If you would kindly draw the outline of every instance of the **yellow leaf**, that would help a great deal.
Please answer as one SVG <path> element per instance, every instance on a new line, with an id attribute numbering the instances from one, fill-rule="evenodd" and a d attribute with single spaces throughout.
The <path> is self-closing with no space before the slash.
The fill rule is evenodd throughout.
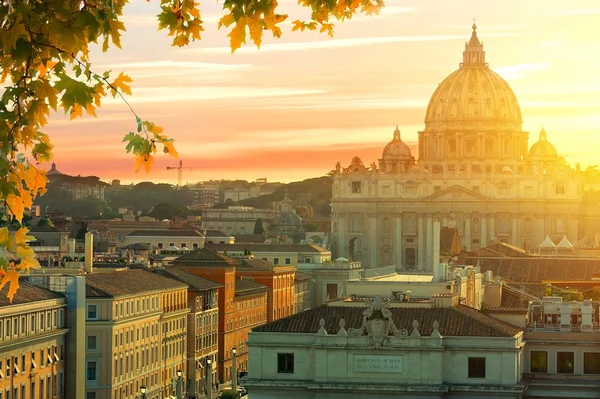
<path id="1" fill-rule="evenodd" d="M 25 227 L 21 227 L 20 229 L 15 232 L 15 237 L 17 244 L 25 244 L 28 242 L 35 240 L 35 237 L 26 235 L 29 231 L 29 229 Z"/>
<path id="2" fill-rule="evenodd" d="M 91 116 L 97 117 L 94 106 L 90 103 L 88 105 L 87 103 L 85 108 L 88 115 L 93 115 Z"/>
<path id="3" fill-rule="evenodd" d="M 179 155 L 175 148 L 173 144 L 175 142 L 173 141 L 169 141 L 164 143 L 164 152 L 167 153 L 177 159 L 178 157 L 179 159 Z"/>
<path id="4" fill-rule="evenodd" d="M 142 156 L 137 156 L 134 161 L 135 165 L 135 171 L 136 173 L 139 172 L 145 161 L 144 160 L 144 155 L 140 155 Z"/>
<path id="5" fill-rule="evenodd" d="M 218 29 L 219 29 L 223 26 L 228 27 L 235 22 L 233 15 L 229 14 L 222 16 L 218 23 Z"/>
<path id="6" fill-rule="evenodd" d="M 228 36 L 230 37 L 230 46 L 233 54 L 236 49 L 240 48 L 243 43 L 245 43 L 245 37 L 246 33 L 245 31 L 246 25 L 246 21 L 244 17 L 241 17 L 236 23 L 235 27 L 231 31 Z"/>
<path id="7" fill-rule="evenodd" d="M 294 31 L 298 30 L 303 31 L 304 29 L 304 24 L 302 21 L 298 20 L 297 20 L 293 22 L 293 26 L 292 31 Z"/>
<path id="8" fill-rule="evenodd" d="M 121 72 L 117 78 L 113 81 L 111 85 L 118 90 L 126 94 L 131 95 L 131 91 L 130 87 L 128 83 L 132 83 L 132 79 L 128 76 Z"/>
<path id="9" fill-rule="evenodd" d="M 148 173 L 150 172 L 154 162 L 154 156 L 149 154 L 145 156 L 144 163 L 146 173 Z"/>
<path id="10" fill-rule="evenodd" d="M 262 37 L 263 28 L 262 28 L 259 14 L 254 14 L 253 18 L 247 18 L 248 23 L 247 23 L 251 37 L 257 47 L 260 48 Z"/>
<path id="11" fill-rule="evenodd" d="M 17 291 L 19 287 L 19 274 L 14 268 L 14 263 L 10 263 L 10 269 L 6 270 L 4 275 L 0 283 L 0 291 L 5 285 L 9 284 L 9 290 L 7 296 L 10 302 L 12 303 L 14 296 Z"/>
<path id="12" fill-rule="evenodd" d="M 14 194 L 9 194 L 5 200 L 8 207 L 9 214 L 15 217 L 17 221 L 22 222 L 23 215 L 24 211 L 24 207 L 23 200 L 21 197 Z"/>
<path id="13" fill-rule="evenodd" d="M 71 111 L 70 118 L 70 120 L 72 120 L 78 117 L 82 117 L 82 107 L 78 104 L 73 104 Z"/>
<path id="14" fill-rule="evenodd" d="M 8 229 L 8 227 L 3 227 L 1 228 L 0 229 L 0 246 L 4 247 L 8 247 L 10 240 L 10 235 Z"/>

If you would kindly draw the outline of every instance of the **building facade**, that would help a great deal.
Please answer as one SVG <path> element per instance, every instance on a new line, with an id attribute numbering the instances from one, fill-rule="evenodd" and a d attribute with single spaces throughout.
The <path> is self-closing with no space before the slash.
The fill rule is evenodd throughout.
<path id="1" fill-rule="evenodd" d="M 186 337 L 188 306 L 187 284 L 143 270 L 125 270 L 116 272 L 90 274 L 86 275 L 86 399 L 112 399 L 131 398 L 139 395 L 141 386 L 147 387 L 146 398 L 151 399 L 164 398 L 174 394 L 174 381 L 177 369 L 186 373 Z"/>
<path id="2" fill-rule="evenodd" d="M 66 326 L 66 313 L 67 306 L 65 296 L 31 284 L 21 279 L 20 286 L 11 303 L 7 298 L 8 286 L 0 290 L 0 398 L 41 399 L 66 398 L 65 351 L 68 330 Z"/>
<path id="3" fill-rule="evenodd" d="M 218 289 L 223 288 L 221 284 L 199 277 L 171 267 L 157 270 L 158 273 L 182 282 L 188 285 L 188 306 L 190 310 L 188 314 L 187 333 L 187 380 L 186 385 L 189 398 L 206 392 L 207 374 L 208 366 L 211 362 L 216 364 L 218 357 L 218 322 L 219 318 L 218 307 Z M 216 381 L 216 373 L 213 369 L 213 377 L 210 381 Z"/>
<path id="4" fill-rule="evenodd" d="M 520 329 L 490 318 L 469 307 L 458 305 L 457 295 L 441 295 L 428 302 L 395 302 L 377 298 L 372 301 L 361 299 L 336 301 L 254 329 L 249 337 L 249 373 L 243 385 L 248 388 L 250 397 L 256 396 L 262 399 L 279 398 L 328 398 L 359 397 L 363 399 L 410 397 L 437 398 L 443 397 L 462 398 L 519 398 L 524 389 L 520 382 L 523 334 Z"/>
<path id="5" fill-rule="evenodd" d="M 218 374 L 218 379 L 221 383 L 230 381 L 233 368 L 233 349 L 238 350 L 237 361 L 242 363 L 245 367 L 247 358 L 246 343 L 248 333 L 252 328 L 265 323 L 267 319 L 267 292 L 268 288 L 249 279 L 236 279 L 236 268 L 240 262 L 211 250 L 204 248 L 181 256 L 174 260 L 174 267 L 191 274 L 217 282 L 223 286 L 219 288 L 218 297 L 219 318 L 218 357 L 218 363 L 215 367 Z"/>
<path id="6" fill-rule="evenodd" d="M 270 220 L 277 216 L 277 211 L 266 209 L 260 209 L 244 206 L 230 206 L 226 209 L 204 209 L 202 217 L 202 229 L 213 230 L 219 230 L 230 235 L 247 234 L 253 234 L 256 221 L 259 219 L 262 221 L 264 229 L 267 230 L 269 226 L 268 224 Z"/>
<path id="7" fill-rule="evenodd" d="M 588 221 L 598 220 L 598 207 L 582 207 L 585 203 L 584 175 L 578 168 L 571 168 L 549 141 L 546 131 L 542 129 L 536 142 L 529 147 L 529 133 L 522 130 L 521 110 L 516 96 L 506 81 L 490 69 L 485 60 L 485 54 L 474 24 L 472 36 L 466 44 L 460 67 L 440 83 L 432 96 L 426 111 L 424 129 L 418 133 L 418 154 L 414 154 L 403 140 L 397 127 L 391 140 L 384 148 L 381 159 L 366 166 L 358 156 L 345 168 L 338 163 L 333 173 L 332 226 L 334 255 L 361 261 L 366 268 L 390 265 L 412 269 L 430 270 L 432 263 L 433 222 L 438 219 L 444 227 L 457 227 L 465 250 L 475 250 L 491 242 L 499 241 L 526 248 L 536 248 L 546 235 L 558 240 L 565 235 L 575 244 L 587 237 L 587 242 L 596 242 L 597 224 Z"/>

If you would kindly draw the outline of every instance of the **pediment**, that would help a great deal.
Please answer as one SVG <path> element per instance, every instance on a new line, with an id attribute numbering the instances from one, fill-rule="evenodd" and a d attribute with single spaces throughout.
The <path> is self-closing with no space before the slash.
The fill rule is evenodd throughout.
<path id="1" fill-rule="evenodd" d="M 480 194 L 457 185 L 455 185 L 448 188 L 437 193 L 435 193 L 425 198 L 425 200 L 446 201 L 472 201 L 487 200 L 487 197 Z"/>

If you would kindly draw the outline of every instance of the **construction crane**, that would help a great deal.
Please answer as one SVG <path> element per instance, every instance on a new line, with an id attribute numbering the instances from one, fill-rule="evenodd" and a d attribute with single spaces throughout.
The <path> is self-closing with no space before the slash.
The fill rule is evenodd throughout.
<path id="1" fill-rule="evenodd" d="M 178 187 L 182 188 L 182 172 L 184 168 L 182 160 L 180 160 L 179 164 L 180 165 L 175 167 L 173 166 L 167 166 L 166 169 L 169 170 L 177 170 L 178 172 Z M 192 170 L 194 169 L 190 167 L 186 167 L 185 169 Z"/>

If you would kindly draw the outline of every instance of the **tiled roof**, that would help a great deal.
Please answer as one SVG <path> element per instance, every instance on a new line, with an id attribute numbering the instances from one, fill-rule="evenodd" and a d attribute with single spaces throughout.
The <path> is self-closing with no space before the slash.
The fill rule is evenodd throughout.
<path id="1" fill-rule="evenodd" d="M 504 285 L 502 288 L 501 301 L 501 308 L 527 308 L 530 301 L 536 301 L 540 300 L 540 298 L 521 290 L 516 289 L 516 287 L 508 285 Z"/>
<path id="2" fill-rule="evenodd" d="M 235 295 L 238 296 L 250 295 L 268 291 L 268 287 L 258 283 L 250 279 L 246 279 L 242 278 L 243 279 L 235 279 Z"/>
<path id="3" fill-rule="evenodd" d="M 485 247 L 473 252 L 472 254 L 476 254 L 480 256 L 490 256 L 483 253 L 488 253 L 494 256 L 498 256 L 494 254 L 499 254 L 506 257 L 531 257 L 532 255 L 527 251 L 519 247 L 506 243 L 502 243 L 498 242 L 489 245 Z"/>
<path id="4" fill-rule="evenodd" d="M 543 256 L 509 258 L 485 258 L 469 256 L 465 261 L 466 264 L 474 265 L 479 264 L 481 271 L 484 272 L 491 270 L 493 274 L 515 282 L 540 282 L 543 280 L 590 280 L 594 274 L 600 272 L 600 259 L 594 258 L 543 257 Z"/>
<path id="5" fill-rule="evenodd" d="M 267 237 L 265 234 L 236 234 L 235 236 L 234 234 L 235 242 L 238 243 L 264 243 Z"/>
<path id="6" fill-rule="evenodd" d="M 308 280 L 312 277 L 307 274 L 295 271 L 295 280 L 300 281 Z"/>
<path id="7" fill-rule="evenodd" d="M 514 282 L 505 280 L 504 283 L 505 287 L 507 286 L 512 287 L 518 290 L 523 291 L 537 298 L 541 298 L 545 295 L 547 284 L 539 282 Z"/>
<path id="8" fill-rule="evenodd" d="M 208 243 L 205 247 L 218 251 L 242 252 L 246 249 L 250 249 L 253 252 L 315 252 L 313 253 L 330 252 L 327 250 L 319 246 L 312 244 L 300 244 L 296 245 L 292 244 L 275 244 L 253 243 L 218 244 L 214 243 Z"/>
<path id="9" fill-rule="evenodd" d="M 233 237 L 219 230 L 206 230 L 205 232 L 205 236 L 208 237 L 219 237 L 228 238 Z"/>
<path id="10" fill-rule="evenodd" d="M 187 284 L 178 281 L 171 278 L 144 270 L 138 269 L 136 270 L 126 270 L 114 272 L 90 274 L 86 275 L 86 297 L 114 297 L 124 295 L 132 295 L 161 290 L 166 290 L 186 288 Z"/>
<path id="11" fill-rule="evenodd" d="M 174 229 L 172 230 L 137 230 L 133 232 L 128 234 L 127 237 L 203 237 L 203 235 L 196 230 L 180 230 Z"/>
<path id="12" fill-rule="evenodd" d="M 498 337 L 512 337 L 521 330 L 513 326 L 492 318 L 475 309 L 461 305 L 455 307 L 441 308 L 416 308 L 394 307 L 390 308 L 393 320 L 398 329 L 406 328 L 411 333 L 413 320 L 419 321 L 419 332 L 423 335 L 430 335 L 433 330 L 433 321 L 439 321 L 439 333 L 444 336 L 475 336 Z M 319 330 L 319 322 L 322 317 L 325 321 L 325 330 L 332 335 L 338 332 L 340 319 L 344 319 L 346 328 L 360 328 L 363 320 L 362 314 L 366 307 L 359 306 L 333 306 L 324 305 L 254 328 L 253 331 L 262 332 L 315 333 Z"/>
<path id="13" fill-rule="evenodd" d="M 242 259 L 241 262 L 241 267 L 253 268 L 254 269 L 273 270 L 274 268 L 281 267 L 280 265 L 276 265 L 268 261 L 261 259 L 253 258 L 255 259 Z M 291 265 L 285 265 L 289 267 Z"/>
<path id="14" fill-rule="evenodd" d="M 220 266 L 218 265 L 233 266 L 240 263 L 231 258 L 225 255 L 219 253 L 214 250 L 205 247 L 201 249 L 195 250 L 183 255 L 176 258 L 173 262 L 175 265 L 180 264 L 188 264 L 207 265 Z"/>
<path id="15" fill-rule="evenodd" d="M 60 298 L 64 298 L 64 295 L 34 285 L 30 283 L 24 278 L 19 278 L 19 288 L 13 298 L 12 304 L 7 297 L 9 289 L 9 284 L 5 285 L 0 291 L 0 308 L 13 305 L 17 305 L 42 301 Z"/>
<path id="16" fill-rule="evenodd" d="M 167 267 L 162 269 L 156 269 L 156 273 L 179 281 L 189 285 L 189 290 L 205 291 L 219 288 L 224 286 L 219 283 L 200 277 L 179 269 L 175 267 Z"/>

